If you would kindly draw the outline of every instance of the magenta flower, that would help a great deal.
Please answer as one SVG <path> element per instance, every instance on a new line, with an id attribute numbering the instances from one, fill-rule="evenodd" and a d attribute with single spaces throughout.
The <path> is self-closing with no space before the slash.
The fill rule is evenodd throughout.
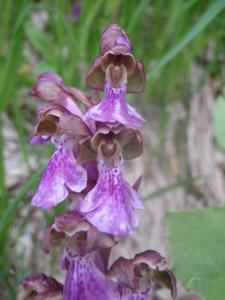
<path id="1" fill-rule="evenodd" d="M 98 167 L 99 175 L 97 183 L 93 189 L 87 194 L 83 201 L 80 202 L 80 211 L 87 219 L 87 220 L 99 230 L 116 236 L 126 235 L 130 235 L 135 227 L 138 225 L 138 219 L 135 210 L 144 208 L 141 200 L 136 190 L 130 186 L 124 177 L 122 171 L 123 157 L 126 159 L 131 159 L 137 157 L 142 154 L 143 148 L 143 144 L 142 137 L 139 132 L 121 127 L 110 128 L 105 126 L 99 128 L 97 132 L 91 141 L 92 148 L 98 153 Z"/>
<path id="2" fill-rule="evenodd" d="M 128 104 L 125 98 L 126 92 L 139 92 L 144 88 L 145 80 L 145 75 L 143 65 L 132 56 L 131 52 L 132 46 L 126 33 L 114 23 L 106 29 L 102 36 L 100 44 L 101 56 L 96 60 L 94 62 L 90 68 L 86 80 L 88 85 L 92 88 L 98 90 L 104 90 L 105 96 L 102 102 L 90 108 L 87 113 L 87 117 L 103 123 L 117 123 L 131 127 L 139 127 L 144 120 L 133 107 Z"/>
<path id="3" fill-rule="evenodd" d="M 44 92 L 51 99 L 49 104 L 44 105 L 39 108 L 38 113 L 39 121 L 36 127 L 35 133 L 37 136 L 32 139 L 32 143 L 39 143 L 50 139 L 55 146 L 56 150 L 49 162 L 45 170 L 37 191 L 32 200 L 32 205 L 45 209 L 49 209 L 64 200 L 68 196 L 70 192 L 79 193 L 87 187 L 87 173 L 86 169 L 76 162 L 76 154 L 78 153 L 80 145 L 91 133 L 88 127 L 79 115 L 73 114 L 67 110 L 67 103 L 62 102 L 63 106 L 53 101 L 52 98 L 56 99 L 56 93 L 54 97 L 47 94 L 48 88 L 39 90 L 40 95 L 44 96 Z M 43 88 L 44 84 L 39 82 L 36 86 L 37 91 L 40 86 Z M 46 82 L 45 77 L 44 78 L 44 82 Z"/>

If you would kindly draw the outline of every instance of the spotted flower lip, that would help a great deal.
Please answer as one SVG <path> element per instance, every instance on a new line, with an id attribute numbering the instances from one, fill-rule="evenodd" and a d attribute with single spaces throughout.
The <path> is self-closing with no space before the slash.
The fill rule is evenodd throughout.
<path id="1" fill-rule="evenodd" d="M 46 168 L 42 177 L 37 191 L 32 200 L 32 205 L 38 207 L 48 210 L 62 201 L 67 197 L 70 191 L 76 192 L 80 192 L 86 187 L 87 183 L 87 172 L 82 166 L 77 164 L 74 156 L 73 149 L 74 143 L 69 139 L 67 139 L 63 136 L 57 144 L 56 149 Z"/>
<path id="2" fill-rule="evenodd" d="M 89 118 L 99 122 L 111 125 L 112 124 L 121 124 L 128 127 L 135 128 L 140 127 L 145 120 L 143 118 L 135 109 L 134 107 L 130 106 L 127 102 L 125 97 L 127 84 L 126 83 L 126 75 L 120 83 L 120 87 L 113 87 L 110 78 L 106 78 L 105 89 L 105 96 L 102 101 L 98 104 L 89 108 L 86 114 Z"/>
<path id="3" fill-rule="evenodd" d="M 98 163 L 99 177 L 96 186 L 87 194 L 85 198 L 80 204 L 80 210 L 87 220 L 100 231 L 117 236 L 131 235 L 132 231 L 138 224 L 138 218 L 135 213 L 135 209 L 143 209 L 143 204 L 138 194 L 126 181 L 123 176 L 122 169 L 122 165 L 121 148 L 117 141 L 108 141 L 103 140 L 99 145 Z M 106 155 L 108 151 L 112 155 Z"/>
<path id="4" fill-rule="evenodd" d="M 63 295 L 65 300 L 72 300 L 76 299 L 89 300 L 89 299 L 96 300 L 103 299 L 112 300 L 119 299 L 119 294 L 117 290 L 117 285 L 113 282 L 108 279 L 105 275 L 98 267 L 95 262 L 96 259 L 90 254 L 84 257 L 76 257 L 70 262 L 65 282 L 64 293 Z"/>
<path id="5" fill-rule="evenodd" d="M 63 285 L 53 278 L 49 277 L 42 273 L 33 273 L 23 279 L 21 283 L 26 293 L 23 298 L 24 300 L 27 299 L 45 299 L 60 300 L 62 299 L 63 291 Z"/>
<path id="6" fill-rule="evenodd" d="M 103 91 L 105 84 L 105 77 L 107 66 L 111 63 L 118 65 L 124 65 L 127 70 L 128 79 L 127 90 L 128 93 L 138 93 L 144 90 L 146 77 L 143 63 L 139 60 L 135 59 L 131 53 L 132 46 L 127 33 L 116 24 L 112 24 L 103 32 L 100 43 L 100 50 L 101 56 L 94 60 L 88 71 L 86 78 L 86 82 L 89 87 L 95 90 Z"/>

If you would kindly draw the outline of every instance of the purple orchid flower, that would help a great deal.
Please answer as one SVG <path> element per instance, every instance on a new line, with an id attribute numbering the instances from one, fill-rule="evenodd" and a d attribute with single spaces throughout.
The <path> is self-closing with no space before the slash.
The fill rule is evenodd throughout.
<path id="1" fill-rule="evenodd" d="M 151 250 L 138 254 L 132 259 L 120 258 L 116 261 L 108 269 L 108 261 L 111 248 L 117 244 L 112 236 L 99 232 L 80 215 L 78 213 L 70 211 L 56 218 L 54 224 L 47 228 L 45 233 L 43 246 L 46 252 L 50 252 L 50 244 L 55 241 L 65 239 L 66 242 L 63 257 L 61 260 L 61 266 L 67 271 L 64 287 L 60 284 L 42 274 L 31 275 L 24 279 L 22 283 L 25 289 L 33 289 L 37 292 L 36 278 L 41 278 L 38 283 L 41 286 L 43 279 L 47 282 L 51 281 L 52 285 L 46 283 L 46 288 L 48 292 L 63 292 L 63 299 L 68 300 L 76 300 L 80 299 L 85 300 L 94 299 L 92 300 L 104 299 L 111 300 L 115 299 L 130 300 L 147 300 L 152 293 L 154 284 L 158 284 L 166 287 L 171 290 L 172 297 L 175 298 L 176 294 L 176 281 L 172 272 L 168 269 L 166 261 L 159 253 Z"/>
<path id="2" fill-rule="evenodd" d="M 113 24 L 106 29 L 101 38 L 100 46 L 101 56 L 96 60 L 94 62 L 90 68 L 86 78 L 87 84 L 92 88 L 98 90 L 104 90 L 105 96 L 102 102 L 90 108 L 85 117 L 104 123 L 117 123 L 128 126 L 132 128 L 139 127 L 144 120 L 133 107 L 128 104 L 125 98 L 126 92 L 139 92 L 144 88 L 145 80 L 145 75 L 143 65 L 132 56 L 131 52 L 132 46 L 126 32 L 124 31 L 115 24 Z"/>
<path id="3" fill-rule="evenodd" d="M 87 219 L 87 220 L 99 230 L 117 236 L 130 235 L 135 227 L 138 225 L 138 218 L 135 212 L 136 209 L 144 209 L 143 204 L 136 190 L 128 184 L 123 175 L 122 170 L 123 159 L 132 159 L 141 155 L 143 150 L 143 141 L 140 133 L 131 129 L 127 129 L 121 126 L 113 128 L 101 126 L 91 140 L 91 146 L 98 154 L 98 170 L 99 176 L 96 184 L 93 189 L 89 191 L 84 199 L 80 203 L 80 211 Z"/>
<path id="4" fill-rule="evenodd" d="M 137 227 L 138 223 L 138 219 L 135 213 L 135 209 L 144 209 L 143 205 L 138 194 L 126 181 L 123 176 L 122 169 L 122 162 L 123 162 L 120 150 L 119 151 L 120 146 L 117 144 L 106 143 L 102 142 L 100 146 L 98 163 L 99 177 L 96 185 L 86 196 L 80 205 L 80 210 L 90 223 L 91 223 L 100 231 L 118 236 L 131 234 L 133 228 Z M 109 156 L 107 154 L 112 150 L 116 151 Z"/>
<path id="5" fill-rule="evenodd" d="M 33 144 L 43 142 L 43 137 L 48 137 L 56 147 L 56 150 L 49 162 L 45 170 L 37 191 L 32 200 L 32 205 L 45 209 L 49 209 L 61 202 L 68 196 L 70 192 L 79 193 L 87 187 L 87 173 L 86 169 L 76 162 L 76 153 L 78 152 L 79 144 L 88 137 L 91 133 L 87 125 L 82 119 L 81 112 L 77 110 L 78 107 L 69 94 L 73 92 L 74 88 L 67 88 L 59 76 L 52 73 L 45 73 L 39 76 L 38 82 L 33 89 L 31 94 L 39 97 L 48 99 L 49 103 L 41 106 L 38 111 L 38 115 L 39 121 L 36 127 L 35 136 L 32 140 Z M 76 95 L 82 93 L 76 92 Z M 72 102 L 75 106 L 71 106 Z"/>

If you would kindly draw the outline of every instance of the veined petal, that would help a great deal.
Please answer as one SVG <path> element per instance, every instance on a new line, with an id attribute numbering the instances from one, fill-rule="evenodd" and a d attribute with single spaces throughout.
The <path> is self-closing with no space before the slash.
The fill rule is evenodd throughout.
<path id="1" fill-rule="evenodd" d="M 37 192 L 34 196 L 32 200 L 32 205 L 45 209 L 49 209 L 64 200 L 68 195 L 70 190 L 74 192 L 80 192 L 86 187 L 87 183 L 87 172 L 82 166 L 77 164 L 73 152 L 73 144 L 71 140 L 66 140 L 58 145 L 56 150 L 49 162 L 45 170 L 38 188 Z"/>
<path id="2" fill-rule="evenodd" d="M 95 260 L 96 258 L 92 255 L 87 255 L 83 257 L 78 256 L 70 260 L 69 267 L 66 278 L 64 289 L 64 300 L 98 300 L 103 299 L 112 300 L 119 299 L 119 295 L 116 289 L 116 285 L 106 277 L 104 273 L 98 269 Z"/>
<path id="3" fill-rule="evenodd" d="M 135 109 L 126 102 L 125 95 L 126 91 L 126 87 L 124 86 L 120 88 L 114 88 L 107 84 L 106 83 L 105 90 L 105 98 L 98 104 L 90 108 L 87 112 L 87 116 L 97 121 L 108 124 L 117 123 L 135 128 L 141 126 L 141 123 L 145 121 L 141 116 Z"/>
<path id="4" fill-rule="evenodd" d="M 134 212 L 135 208 L 143 209 L 143 205 L 138 194 L 125 180 L 122 173 L 122 159 L 119 159 L 115 167 L 107 167 L 102 159 L 98 162 L 99 174 L 99 178 L 96 185 L 87 195 L 80 205 L 80 210 L 88 220 L 92 224 L 99 230 L 113 235 L 128 235 L 132 233 L 132 229 L 138 225 L 138 219 Z"/>
<path id="5" fill-rule="evenodd" d="M 151 299 L 149 298 L 152 294 L 152 289 L 150 288 L 149 287 L 142 291 L 132 291 L 131 289 L 124 287 L 120 287 L 120 295 L 121 295 L 119 299 L 122 300 L 147 300 Z"/>

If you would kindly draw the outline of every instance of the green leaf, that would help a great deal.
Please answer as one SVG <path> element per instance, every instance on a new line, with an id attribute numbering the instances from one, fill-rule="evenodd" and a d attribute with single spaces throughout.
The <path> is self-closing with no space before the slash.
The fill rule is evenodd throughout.
<path id="1" fill-rule="evenodd" d="M 28 38 L 33 47 L 42 57 L 47 63 L 54 65 L 54 59 L 55 59 L 54 55 L 55 51 L 54 50 L 53 43 L 50 36 L 33 25 L 32 23 L 28 22 L 25 27 L 25 31 Z"/>
<path id="2" fill-rule="evenodd" d="M 225 7 L 225 0 L 218 0 L 210 6 L 208 10 L 204 13 L 187 34 L 183 36 L 181 40 L 162 57 L 150 70 L 148 73 L 147 78 L 149 80 L 158 71 L 162 68 L 170 61 L 180 52 L 181 52 L 186 45 L 190 42 L 215 18 Z"/>
<path id="3" fill-rule="evenodd" d="M 225 151 L 225 98 L 221 96 L 219 96 L 214 107 L 213 114 L 213 124 L 212 129 L 213 127 L 213 133 L 216 140 L 216 142 L 221 149 Z"/>
<path id="4" fill-rule="evenodd" d="M 193 212 L 168 213 L 166 220 L 167 230 L 167 235 L 169 246 L 169 252 L 172 260 L 173 268 L 176 276 L 188 290 L 193 290 L 201 295 L 207 300 L 221 300 L 225 298 L 225 206 L 221 207 L 204 209 Z"/>
<path id="5" fill-rule="evenodd" d="M 4 241 L 4 236 L 7 235 L 8 230 L 10 226 L 14 221 L 19 205 L 24 199 L 27 192 L 36 184 L 39 179 L 41 173 L 43 172 L 42 168 L 39 170 L 32 176 L 30 178 L 22 187 L 18 192 L 17 196 L 14 198 L 12 202 L 5 211 L 0 221 L 0 242 Z"/>

